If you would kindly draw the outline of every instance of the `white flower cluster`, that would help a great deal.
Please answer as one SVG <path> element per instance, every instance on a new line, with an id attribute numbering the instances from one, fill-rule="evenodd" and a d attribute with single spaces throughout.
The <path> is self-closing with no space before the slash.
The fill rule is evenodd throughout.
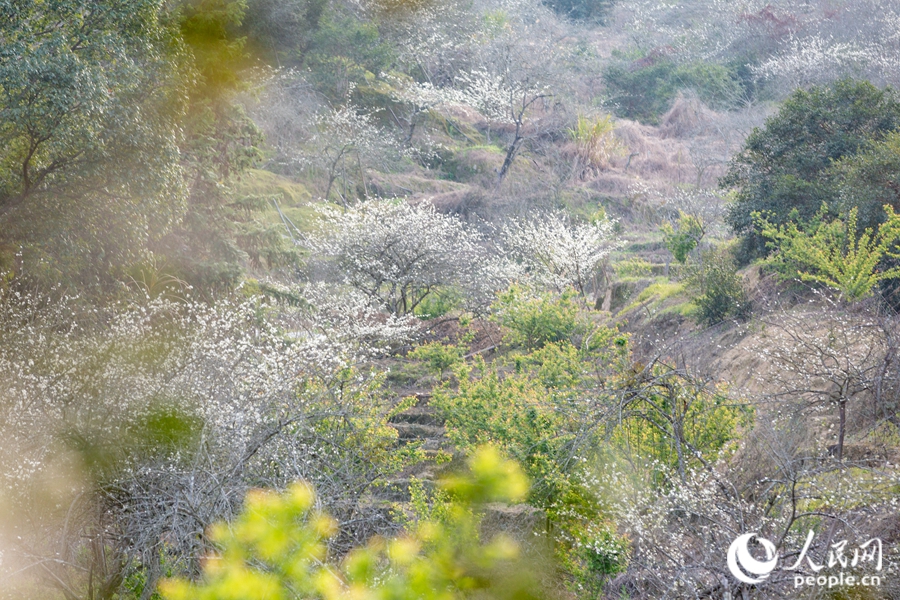
<path id="1" fill-rule="evenodd" d="M 322 283 L 308 285 L 301 295 L 308 302 L 309 308 L 301 313 L 298 325 L 290 336 L 301 342 L 298 350 L 304 357 L 305 363 L 317 365 L 317 370 L 328 373 L 349 366 L 357 364 L 413 339 L 420 329 L 420 322 L 411 315 L 402 316 L 393 314 L 386 315 L 367 296 L 356 290 L 342 291 L 339 295 L 334 288 Z"/>
<path id="2" fill-rule="evenodd" d="M 764 79 L 780 79 L 801 85 L 820 84 L 826 83 L 840 76 L 858 76 L 862 74 L 868 78 L 884 81 L 897 82 L 896 74 L 900 68 L 900 49 L 877 41 L 865 42 L 839 40 L 833 35 L 815 36 L 792 39 L 789 47 L 768 59 L 753 70 L 756 75 Z"/>
<path id="3" fill-rule="evenodd" d="M 516 261 L 524 271 L 524 275 L 539 285 L 560 291 L 573 287 L 583 294 L 588 292 L 599 268 L 616 246 L 613 236 L 614 221 L 604 218 L 592 223 L 571 223 L 564 215 L 550 214 L 538 219 L 526 220 L 512 220 L 501 229 L 503 242 L 509 256 Z"/>
<path id="4" fill-rule="evenodd" d="M 312 238 L 309 243 L 313 251 L 336 262 L 342 281 L 394 314 L 409 314 L 430 294 L 443 286 L 462 285 L 476 272 L 483 253 L 480 234 L 468 229 L 458 217 L 438 213 L 432 205 L 423 202 L 414 206 L 401 199 L 377 199 L 365 201 L 344 211 L 327 208 L 321 210 L 327 226 L 321 235 Z"/>
<path id="5" fill-rule="evenodd" d="M 758 55 L 763 62 L 753 69 L 756 76 L 778 82 L 791 89 L 798 85 L 823 84 L 847 76 L 869 79 L 882 84 L 897 84 L 900 60 L 900 7 L 890 0 L 865 0 L 841 3 L 815 3 L 792 0 L 754 0 L 739 3 L 720 0 L 703 0 L 696 2 L 659 2 L 648 0 L 634 0 L 621 4 L 620 10 L 626 15 L 627 25 L 644 47 L 668 48 L 679 61 L 720 61 L 736 55 Z"/>
<path id="6" fill-rule="evenodd" d="M 203 553 L 203 530 L 214 521 L 232 515 L 250 485 L 279 486 L 301 477 L 330 492 L 327 499 L 347 508 L 395 461 L 385 448 L 392 447 L 397 433 L 384 425 L 392 401 L 380 391 L 381 375 L 361 362 L 416 334 L 414 319 L 381 315 L 364 298 L 352 295 L 340 304 L 313 286 L 304 290 L 305 306 L 291 311 L 258 298 L 237 296 L 212 305 L 192 300 L 140 299 L 103 308 L 86 308 L 77 298 L 44 296 L 0 288 L 0 485 L 0 503 L 10 515 L 35 515 L 35 520 L 12 519 L 0 524 L 0 547 L 7 536 L 20 536 L 19 550 L 36 556 L 53 555 L 61 563 L 76 555 L 85 539 L 82 528 L 94 531 L 93 514 L 112 519 L 124 551 L 142 553 L 151 561 L 164 541 L 170 551 L 196 557 Z"/>

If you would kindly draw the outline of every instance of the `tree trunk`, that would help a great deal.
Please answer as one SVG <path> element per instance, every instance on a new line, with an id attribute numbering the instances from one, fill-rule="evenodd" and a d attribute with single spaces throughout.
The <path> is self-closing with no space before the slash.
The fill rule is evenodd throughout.
<path id="1" fill-rule="evenodd" d="M 502 166 L 498 174 L 498 178 L 497 187 L 499 188 L 509 170 L 521 143 L 523 138 L 519 136 L 519 131 L 517 126 L 516 137 L 508 149 Z"/>
<path id="2" fill-rule="evenodd" d="M 846 424 L 846 399 L 843 398 L 838 401 L 839 415 L 839 437 L 836 452 L 837 460 L 842 463 L 842 458 L 844 441 Z"/>

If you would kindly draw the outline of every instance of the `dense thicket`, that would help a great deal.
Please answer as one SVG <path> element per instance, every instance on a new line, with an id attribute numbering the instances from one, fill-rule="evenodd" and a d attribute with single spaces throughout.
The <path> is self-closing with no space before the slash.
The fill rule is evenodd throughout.
<path id="1" fill-rule="evenodd" d="M 839 211 L 841 203 L 838 171 L 832 168 L 835 161 L 852 157 L 869 144 L 879 141 L 900 126 L 900 102 L 892 89 L 879 90 L 868 82 L 841 80 L 830 86 L 799 90 L 784 102 L 776 115 L 767 120 L 764 128 L 754 130 L 747 139 L 741 152 L 734 157 L 721 185 L 738 189 L 738 195 L 728 210 L 727 221 L 733 231 L 744 238 L 747 256 L 758 256 L 766 253 L 764 242 L 753 219 L 754 212 L 766 213 L 778 225 L 794 218 L 808 222 L 824 203 Z M 860 225 L 862 229 L 881 221 L 880 206 L 874 207 L 870 204 L 862 208 L 867 217 Z M 850 191 L 845 211 L 862 200 L 854 191 Z"/>

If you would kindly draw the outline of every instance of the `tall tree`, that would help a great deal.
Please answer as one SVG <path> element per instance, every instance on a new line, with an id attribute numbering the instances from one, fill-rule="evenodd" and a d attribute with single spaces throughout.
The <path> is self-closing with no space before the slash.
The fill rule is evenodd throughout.
<path id="1" fill-rule="evenodd" d="M 737 199 L 729 208 L 726 220 L 736 234 L 743 235 L 750 255 L 762 255 L 766 247 L 751 214 L 758 211 L 771 213 L 772 224 L 783 225 L 794 209 L 801 220 L 809 220 L 824 202 L 837 206 L 838 190 L 831 168 L 833 161 L 855 154 L 871 140 L 876 140 L 900 126 L 900 100 L 892 89 L 879 90 L 869 83 L 851 80 L 843 80 L 829 86 L 796 91 L 762 129 L 754 129 L 740 153 L 735 156 L 721 186 L 737 188 Z"/>
<path id="2" fill-rule="evenodd" d="M 168 230 L 179 217 L 186 194 L 179 156 L 179 118 L 184 109 L 184 85 L 172 59 L 178 52 L 178 40 L 166 19 L 162 0 L 55 0 L 44 2 L 0 2 L 0 243 L 8 253 L 21 249 L 25 260 L 45 262 L 58 276 L 71 270 L 97 279 L 112 266 L 136 259 L 150 237 Z"/>

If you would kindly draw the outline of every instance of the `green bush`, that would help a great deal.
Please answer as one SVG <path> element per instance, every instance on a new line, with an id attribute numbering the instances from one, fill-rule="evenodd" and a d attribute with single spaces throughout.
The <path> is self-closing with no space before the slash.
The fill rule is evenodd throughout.
<path id="1" fill-rule="evenodd" d="M 627 342 L 612 329 L 597 332 L 605 340 L 598 352 L 580 351 L 567 342 L 547 344 L 537 351 L 514 358 L 515 371 L 511 373 L 498 364 L 487 365 L 481 356 L 456 367 L 457 390 L 446 386 L 434 392 L 433 403 L 444 417 L 448 435 L 458 448 L 469 452 L 485 443 L 496 444 L 519 463 L 534 483 L 528 498 L 529 503 L 545 512 L 552 533 L 555 553 L 565 570 L 576 584 L 597 589 L 613 574 L 624 569 L 627 562 L 627 541 L 616 535 L 592 482 L 588 459 L 601 442 L 597 426 L 586 414 L 588 402 L 578 394 L 583 386 L 591 386 L 585 371 L 591 368 L 591 357 L 605 366 L 613 361 L 599 357 L 627 353 Z"/>
<path id="2" fill-rule="evenodd" d="M 680 89 L 692 89 L 704 103 L 715 109 L 725 110 L 733 108 L 745 98 L 746 92 L 736 74 L 728 68 L 719 64 L 697 62 L 679 66 L 674 70 L 673 79 L 676 87 Z"/>
<path id="3" fill-rule="evenodd" d="M 569 340 L 578 330 L 578 314 L 579 308 L 575 301 L 577 294 L 574 290 L 569 290 L 560 295 L 545 293 L 539 296 L 530 296 L 526 290 L 514 284 L 506 291 L 500 294 L 493 307 L 497 314 L 497 320 L 505 328 L 504 341 L 510 345 L 523 347 L 528 350 L 538 349 L 549 343 Z"/>
<path id="4" fill-rule="evenodd" d="M 652 276 L 652 271 L 653 265 L 647 261 L 638 257 L 631 257 L 629 258 L 620 260 L 612 265 L 613 270 L 618 278 L 642 278 Z"/>
<path id="5" fill-rule="evenodd" d="M 673 63 L 666 58 L 643 68 L 631 70 L 628 65 L 613 64 L 604 71 L 603 78 L 609 90 L 609 94 L 619 116 L 650 124 L 657 124 L 660 115 L 668 109 L 676 91 L 672 81 Z"/>
<path id="6" fill-rule="evenodd" d="M 874 230 L 870 227 L 859 233 L 857 227 L 857 207 L 852 208 L 846 218 L 826 220 L 827 208 L 824 204 L 805 231 L 792 221 L 782 226 L 774 225 L 757 213 L 756 217 L 763 236 L 770 240 L 769 245 L 777 251 L 768 260 L 784 278 L 798 277 L 802 280 L 818 282 L 839 291 L 842 298 L 852 301 L 868 297 L 879 282 L 900 278 L 900 266 L 886 267 L 887 259 L 896 259 L 899 255 L 893 250 L 900 236 L 900 218 L 888 204 L 883 207 L 888 219 Z"/>
<path id="7" fill-rule="evenodd" d="M 697 246 L 705 234 L 705 229 L 701 218 L 679 211 L 679 217 L 676 227 L 669 223 L 663 225 L 662 230 L 666 246 L 678 263 L 684 264 L 690 254 Z"/>
<path id="8" fill-rule="evenodd" d="M 749 317 L 751 309 L 750 303 L 742 286 L 741 277 L 737 274 L 735 261 L 727 249 L 705 251 L 698 262 L 688 265 L 685 275 L 685 286 L 695 294 L 694 302 L 697 307 L 697 319 L 702 324 L 713 325 L 730 318 L 745 319 Z"/>
<path id="9" fill-rule="evenodd" d="M 443 379 L 444 373 L 448 371 L 456 365 L 462 362 L 465 349 L 465 346 L 450 344 L 443 344 L 439 342 L 432 342 L 419 346 L 409 354 L 409 357 L 415 359 L 423 361 L 430 372 L 438 375 L 439 379 Z"/>

